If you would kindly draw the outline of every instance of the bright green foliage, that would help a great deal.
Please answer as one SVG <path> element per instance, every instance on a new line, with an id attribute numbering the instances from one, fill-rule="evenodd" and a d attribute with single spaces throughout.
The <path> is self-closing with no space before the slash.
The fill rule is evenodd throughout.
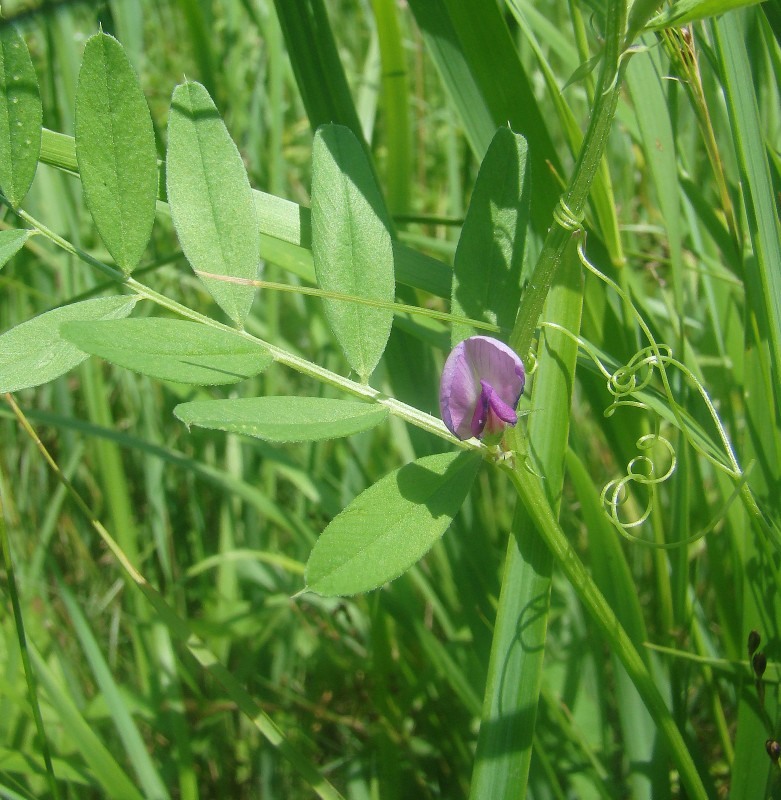
<path id="1" fill-rule="evenodd" d="M 314 264 L 319 284 L 325 290 L 388 302 L 393 302 L 395 291 L 393 252 L 384 203 L 365 153 L 360 144 L 347 127 L 330 125 L 321 127 L 315 135 L 312 158 L 312 245 Z M 326 315 L 352 369 L 366 382 L 376 366 L 386 346 L 393 319 L 392 310 L 324 300 Z"/>
<path id="2" fill-rule="evenodd" d="M 131 312 L 137 300 L 133 297 L 117 296 L 82 301 L 58 308 L 40 315 L 11 329 L 0 336 L 0 392 L 13 392 L 47 383 L 64 374 L 89 357 L 60 334 L 62 324 L 75 320 L 89 320 L 91 326 L 98 320 L 115 319 L 125 317 Z"/>
<path id="3" fill-rule="evenodd" d="M 98 33 L 87 41 L 80 71 L 76 99 L 75 136 L 78 164 L 85 200 L 101 238 L 119 267 L 128 275 L 137 265 L 149 240 L 154 222 L 158 185 L 156 150 L 150 113 L 136 75 L 120 43 L 110 35 Z"/>
<path id="4" fill-rule="evenodd" d="M 724 14 L 732 10 L 756 4 L 762 0 L 680 0 L 650 20 L 647 26 L 649 30 L 662 30 L 669 27 L 687 25 L 693 22 Z"/>
<path id="5" fill-rule="evenodd" d="M 272 358 L 266 350 L 238 335 L 225 330 L 215 329 L 199 323 L 163 318 L 135 318 L 100 324 L 83 324 L 73 323 L 63 327 L 62 335 L 85 352 L 102 358 L 118 365 L 158 379 L 196 385 L 211 385 L 235 383 L 260 373 L 272 363 Z"/>
<path id="6" fill-rule="evenodd" d="M 187 425 L 238 433 L 275 442 L 291 442 L 314 441 L 338 438 L 371 429 L 387 419 L 387 409 L 364 403 L 334 399 L 296 396 L 292 397 L 265 396 L 253 398 L 240 398 L 225 400 L 197 401 L 181 404 L 174 409 L 174 415 Z"/>
<path id="7" fill-rule="evenodd" d="M 506 128 L 499 128 L 481 164 L 456 251 L 454 263 L 451 308 L 453 314 L 492 323 L 509 330 L 515 321 L 521 290 L 521 271 L 523 264 L 531 194 L 531 182 L 527 159 L 527 145 L 525 139 Z M 468 326 L 453 324 L 450 344 L 454 345 L 476 332 Z"/>
<path id="8" fill-rule="evenodd" d="M 186 257 L 214 299 L 234 322 L 242 327 L 249 312 L 256 289 L 245 281 L 257 279 L 259 252 L 259 236 L 255 219 L 254 201 L 242 159 L 206 89 L 197 82 L 189 81 L 176 87 L 172 97 L 168 126 L 167 173 L 167 194 L 178 237 Z"/>
<path id="9" fill-rule="evenodd" d="M 10 229 L 0 231 L 0 269 L 24 246 L 24 244 L 31 235 L 31 231 L 25 230 Z"/>
<path id="10" fill-rule="evenodd" d="M 12 257 L 0 272 L 0 326 L 19 349 L 18 386 L 58 375 L 45 369 L 76 334 L 148 373 L 140 375 L 96 359 L 40 388 L 0 401 L 0 497 L 38 691 L 20 665 L 20 630 L 9 613 L 0 617 L 0 785 L 11 797 L 76 797 L 278 798 L 584 798 L 760 798 L 778 796 L 781 773 L 764 746 L 779 735 L 779 455 L 778 133 L 781 129 L 779 0 L 636 40 L 660 4 L 657 0 L 472 0 L 340 0 L 109 1 L 105 4 L 40 4 L 20 20 L 45 103 L 40 167 L 18 214 L 0 205 L 0 253 Z M 170 138 L 171 206 L 161 191 L 152 237 L 132 278 L 103 263 L 97 220 L 84 205 L 74 138 L 81 51 L 100 23 L 123 43 L 149 104 L 157 142 Z M 453 334 L 448 311 L 510 316 L 505 287 L 483 291 L 479 270 L 524 230 L 506 207 L 483 202 L 496 130 L 511 157 L 523 133 L 533 176 L 519 311 L 530 376 L 519 423 L 496 450 L 450 439 L 437 415 L 436 383 Z M 387 349 L 372 330 L 364 338 L 378 360 L 369 384 L 351 379 L 322 300 L 295 291 L 317 286 L 312 247 L 353 212 L 309 213 L 313 130 L 332 121 L 351 127 L 373 190 L 355 193 L 372 209 L 351 232 L 358 241 L 379 222 L 390 234 L 398 303 Z M 147 319 L 68 322 L 41 343 L 34 334 L 43 311 L 114 290 L 143 297 Z M 196 268 L 244 314 L 244 331 L 232 333 L 179 254 L 176 227 L 188 258 L 191 240 L 206 241 Z M 251 206 L 236 149 L 201 87 L 181 86 L 167 131 L 167 97 L 184 72 L 209 87 L 254 186 Z M 768 668 L 759 682 L 745 647 L 750 629 L 758 629 Z M 247 251 L 240 277 L 223 274 L 225 252 Z M 337 599 L 304 590 L 306 577 L 319 591 L 352 592 L 390 580 L 374 591 Z M 224 390 L 186 386 L 183 380 L 223 380 L 241 380 Z M 265 290 L 247 315 L 256 276 L 287 289 Z M 67 489 L 37 452 L 44 445 L 72 485 Z M 336 163 L 323 189 L 355 178 Z M 366 292 L 364 277 L 338 287 L 349 296 Z M 563 89 L 578 63 L 597 67 Z M 490 193 L 514 178 L 495 168 Z M 28 5 L 3 2 L 4 21 Z M 454 257 L 457 293 L 450 308 Z M 394 299 L 389 279 L 381 303 Z"/>
<path id="11" fill-rule="evenodd" d="M 18 207 L 22 202 L 32 183 L 36 170 L 41 141 L 42 108 L 37 77 L 26 43 L 15 26 L 3 23 L 0 27 L 0 187 L 12 206 Z"/>
<path id="12" fill-rule="evenodd" d="M 481 463 L 480 455 L 456 452 L 424 457 L 393 471 L 355 498 L 327 527 L 318 540 L 310 555 L 305 576 L 307 588 L 322 595 L 350 595 L 375 589 L 400 575 L 420 559 L 445 532 L 464 501 Z"/>

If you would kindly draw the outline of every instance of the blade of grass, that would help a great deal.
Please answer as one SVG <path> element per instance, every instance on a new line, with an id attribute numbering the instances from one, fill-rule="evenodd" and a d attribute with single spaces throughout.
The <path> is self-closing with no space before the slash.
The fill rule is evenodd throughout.
<path id="1" fill-rule="evenodd" d="M 56 676 L 36 649 L 30 645 L 30 653 L 38 678 L 63 726 L 69 733 L 69 739 L 73 742 L 92 771 L 94 777 L 106 795 L 122 800 L 142 800 L 143 796 L 89 723 L 80 712 L 65 683 Z"/>
<path id="2" fill-rule="evenodd" d="M 149 755 L 145 744 L 129 710 L 123 699 L 119 688 L 91 630 L 87 621 L 72 594 L 64 583 L 61 576 L 55 570 L 55 577 L 59 598 L 64 604 L 101 693 L 105 699 L 110 714 L 146 798 L 170 798 L 169 794 L 158 771 Z"/>
<path id="3" fill-rule="evenodd" d="M 781 374 L 781 246 L 781 234 L 763 136 L 763 125 L 759 115 L 753 79 L 744 38 L 744 16 L 734 12 L 711 23 L 728 110 L 733 139 L 737 153 L 751 241 L 756 259 L 756 267 L 748 277 L 760 289 L 751 295 L 765 307 L 754 311 L 758 318 L 764 318 L 771 356 L 776 376 Z M 778 382 L 774 381 L 773 408 L 778 419 L 779 412 Z"/>
<path id="4" fill-rule="evenodd" d="M 529 145 L 535 201 L 532 205 L 532 224 L 539 233 L 547 229 L 558 194 L 550 167 L 560 170 L 560 163 L 530 80 L 520 60 L 499 6 L 494 0 L 479 0 L 466 4 L 457 0 L 412 0 L 409 4 L 451 99 L 466 127 L 474 154 L 481 161 L 496 129 L 503 124 L 525 137 Z M 501 75 L 507 79 L 496 80 Z"/>
<path id="5" fill-rule="evenodd" d="M 50 747 L 43 720 L 38 695 L 38 687 L 35 673 L 31 666 L 23 615 L 20 603 L 12 556 L 5 521 L 5 510 L 1 492 L 0 495 L 0 545 L 6 577 L 7 591 L 10 596 L 19 647 L 28 690 L 28 698 L 32 712 L 43 758 L 49 790 L 55 800 L 59 798 L 59 790 L 53 767 Z"/>
<path id="6" fill-rule="evenodd" d="M 300 775 L 323 800 L 343 800 L 341 795 L 311 764 L 308 758 L 292 745 L 282 732 L 244 687 L 218 660 L 201 639 L 193 633 L 189 623 L 176 612 L 128 559 L 127 555 L 97 518 L 82 497 L 65 477 L 52 457 L 11 396 L 5 395 L 17 419 L 59 481 L 65 486 L 71 498 L 109 549 L 126 576 L 135 584 L 156 613 L 158 620 L 166 625 L 174 638 L 184 644 L 189 658 L 193 659 L 205 673 L 211 675 L 226 691 L 237 707 L 272 746 L 286 758 Z M 127 777 L 116 769 L 116 764 L 88 726 L 81 733 L 83 746 L 89 745 L 88 752 L 105 780 L 111 776 L 116 782 L 112 796 L 134 798 L 141 797 L 132 785 L 117 795 L 116 789 L 125 785 Z M 58 696 L 56 682 L 37 652 L 34 659 L 40 674 L 44 675 L 47 692 L 73 725 L 81 727 L 79 720 L 86 725 L 76 709 L 64 695 Z"/>

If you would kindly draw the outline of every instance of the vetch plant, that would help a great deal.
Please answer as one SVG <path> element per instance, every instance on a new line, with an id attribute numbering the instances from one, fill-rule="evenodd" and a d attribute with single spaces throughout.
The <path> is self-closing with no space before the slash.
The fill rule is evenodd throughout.
<path id="1" fill-rule="evenodd" d="M 713 26 L 711 47 L 724 79 L 741 175 L 729 175 L 753 223 L 745 234 L 723 227 L 710 195 L 676 168 L 674 148 L 696 138 L 675 95 L 676 126 L 654 127 L 666 105 L 658 64 L 633 45 L 660 3 L 616 0 L 593 4 L 600 52 L 591 60 L 580 4 L 568 2 L 576 45 L 516 0 L 506 0 L 520 36 L 552 35 L 551 48 L 532 48 L 554 96 L 555 115 L 543 110 L 500 6 L 489 0 L 467 10 L 456 2 L 371 3 L 383 69 L 367 58 L 367 93 L 384 80 L 383 118 L 371 136 L 374 102 L 362 102 L 360 122 L 320 0 L 276 5 L 268 51 L 279 54 L 281 30 L 311 127 L 311 209 L 251 187 L 284 158 L 280 86 L 260 115 L 255 100 L 220 117 L 238 82 L 206 52 L 199 76 L 173 89 L 162 152 L 134 63 L 119 40 L 99 32 L 87 41 L 75 91 L 75 138 L 41 129 L 41 97 L 30 53 L 16 27 L 0 25 L 0 186 L 8 211 L 0 239 L 5 295 L 34 282 L 29 295 L 0 309 L 16 325 L 0 336 L 0 391 L 26 392 L 81 368 L 53 391 L 21 396 L 62 404 L 42 418 L 57 429 L 83 430 L 73 415 L 86 407 L 100 469 L 78 460 L 61 469 L 28 422 L 37 409 L 8 396 L 9 408 L 138 593 L 95 588 L 92 608 L 111 607 L 132 656 L 104 658 L 98 639 L 67 585 L 102 579 L 101 570 L 45 580 L 62 547 L 89 553 L 75 521 L 63 527 L 62 541 L 44 539 L 20 592 L 42 604 L 56 591 L 76 632 L 90 669 L 68 665 L 70 675 L 94 675 L 96 683 L 76 692 L 48 666 L 68 648 L 39 625 L 25 677 L 42 748 L 49 791 L 56 798 L 66 757 L 95 792 L 162 798 L 198 796 L 197 780 L 264 747 L 264 765 L 278 753 L 319 797 L 342 797 L 330 780 L 367 795 L 373 787 L 436 786 L 424 767 L 404 760 L 425 740 L 449 764 L 432 796 L 506 797 L 544 780 L 543 795 L 598 794 L 666 797 L 680 786 L 699 800 L 725 772 L 709 765 L 723 759 L 747 796 L 761 796 L 768 783 L 752 756 L 773 731 L 777 705 L 778 532 L 773 507 L 781 442 L 772 381 L 779 357 L 776 223 L 762 128 L 743 98 L 754 96 L 741 35 L 731 27 Z M 443 246 L 389 213 L 411 209 L 405 115 L 403 38 L 394 14 L 413 15 L 479 167 L 458 194 L 469 199 L 450 264 L 427 254 Z M 767 698 L 761 720 L 736 685 L 705 672 L 691 685 L 679 682 L 674 663 L 651 661 L 646 641 L 696 649 L 692 664 L 745 657 L 730 650 L 748 625 L 768 630 Z M 35 170 L 39 159 L 80 178 L 91 223 L 46 222 Z M 626 559 L 615 513 L 632 482 L 648 487 L 649 499 L 636 524 L 653 517 L 653 559 Z M 356 768 L 348 776 L 287 734 L 311 706 L 311 690 L 318 693 L 311 731 L 331 725 Z M 543 53 L 601 66 L 595 82 L 582 70 L 591 109 L 585 134 Z M 619 135 L 648 162 L 665 158 L 651 202 L 631 160 L 616 202 L 604 148 Z M 743 397 L 720 397 L 754 467 L 743 470 L 706 387 L 735 359 L 745 360 Z M 647 232 L 669 225 L 673 298 L 637 265 Z M 635 107 L 638 130 L 611 131 L 629 58 L 649 60 L 630 79 L 633 100 L 653 98 L 655 107 Z M 648 411 L 667 424 L 670 467 L 656 477 L 634 449 L 650 441 Z M 701 691 L 713 698 L 714 750 L 681 733 L 701 721 L 686 704 Z M 682 0 L 649 27 L 696 19 L 743 3 Z M 214 693 L 240 735 L 209 739 L 212 726 L 193 725 Z M 183 481 L 173 502 L 163 472 L 146 473 L 153 459 L 208 482 L 206 502 Z M 577 700 L 592 676 L 615 706 L 584 717 Z M 267 659 L 298 677 L 277 695 L 273 721 L 256 696 L 277 690 Z M 410 712 L 451 693 L 462 701 L 452 719 Z M 44 718 L 80 734 L 48 757 Z M 537 362 L 527 426 L 518 411 L 534 339 Z M 608 299 L 584 253 L 587 229 L 590 258 L 618 275 Z M 261 275 L 265 263 L 297 297 L 284 306 Z M 115 725 L 123 748 L 113 757 L 90 725 Z M 276 149 L 258 171 L 258 116 Z M 600 372 L 616 392 L 615 415 L 602 417 Z M 681 277 L 684 245 L 709 267 Z M 118 440 L 145 461 L 141 476 L 114 449 Z M 68 281 L 47 276 L 55 247 L 62 251 Z M 141 384 L 86 359 L 91 355 L 144 376 Z M 600 495 L 596 472 L 631 466 Z M 734 606 L 706 589 L 727 582 L 738 587 Z M 0 479 L 24 506 L 30 481 Z M 691 527 L 721 532 L 690 552 Z M 96 722 L 82 699 L 99 693 L 107 709 Z M 757 250 L 725 276 L 721 255 L 741 256 Z M 24 313 L 55 286 L 66 297 Z M 738 719 L 734 748 L 720 697 Z M 256 4 L 237 4 L 226 20 L 252 14 Z M 103 285 L 73 269 L 82 263 L 99 272 Z M 41 778 L 30 771 L 30 796 L 41 795 Z M 116 539 L 98 519 L 109 508 Z M 521 458 L 495 459 L 498 444 Z M 535 773 L 533 749 L 550 763 Z M 562 610 L 548 619 L 552 591 Z M 778 44 L 760 24 L 764 48 Z M 695 150 L 686 169 L 702 169 Z M 223 760 L 227 741 L 242 745 Z M 14 617 L 23 647 L 23 614 Z M 607 648 L 613 668 L 600 669 Z"/>

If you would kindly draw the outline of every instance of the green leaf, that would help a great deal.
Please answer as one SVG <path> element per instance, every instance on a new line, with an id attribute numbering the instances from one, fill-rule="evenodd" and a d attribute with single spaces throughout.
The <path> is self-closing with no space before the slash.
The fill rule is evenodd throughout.
<path id="1" fill-rule="evenodd" d="M 0 269 L 22 248 L 27 240 L 33 233 L 31 230 L 9 229 L 0 231 Z"/>
<path id="2" fill-rule="evenodd" d="M 158 185 L 156 148 L 150 112 L 136 75 L 120 43 L 111 36 L 99 32 L 87 41 L 80 71 L 76 96 L 75 133 L 77 159 L 86 203 L 101 237 L 118 266 L 128 275 L 137 265 L 150 238 L 155 214 Z"/>
<path id="3" fill-rule="evenodd" d="M 0 186 L 12 206 L 19 207 L 31 185 L 36 171 L 41 142 L 42 110 L 37 76 L 25 41 L 13 25 L 3 24 L 0 28 Z"/>
<path id="4" fill-rule="evenodd" d="M 495 324 L 510 329 L 514 323 L 521 292 L 520 277 L 524 259 L 524 251 L 530 204 L 530 181 L 526 139 L 504 127 L 497 130 L 480 168 L 455 254 L 451 304 L 451 313 Z M 452 346 L 475 333 L 470 326 L 455 324 L 451 332 Z"/>
<path id="5" fill-rule="evenodd" d="M 648 30 L 661 30 L 672 26 L 679 27 L 696 21 L 723 14 L 729 11 L 758 3 L 761 0 L 680 0 L 652 19 L 647 26 Z"/>
<path id="6" fill-rule="evenodd" d="M 46 383 L 66 373 L 88 357 L 84 353 L 60 335 L 60 327 L 63 323 L 75 320 L 90 320 L 89 326 L 95 325 L 95 320 L 114 319 L 124 317 L 130 313 L 137 301 L 136 297 L 116 296 L 86 300 L 49 311 L 17 326 L 0 336 L 0 392 L 12 392 Z"/>
<path id="7" fill-rule="evenodd" d="M 467 495 L 481 463 L 479 453 L 442 453 L 419 459 L 394 471 L 363 492 L 327 526 L 310 554 L 305 575 L 307 588 L 324 596 L 350 595 L 374 589 L 397 577 L 418 561 L 446 531 Z"/>
<path id="8" fill-rule="evenodd" d="M 118 365 L 158 379 L 197 385 L 211 385 L 235 383 L 258 374 L 268 367 L 273 360 L 270 354 L 257 344 L 237 334 L 215 329 L 199 323 L 163 318 L 135 318 L 125 320 L 88 324 L 74 323 L 64 326 L 61 334 L 82 350 Z"/>
<path id="9" fill-rule="evenodd" d="M 313 145 L 312 209 L 312 245 L 314 264 L 318 282 L 324 290 L 393 303 L 395 291 L 393 252 L 384 202 L 364 150 L 348 128 L 334 124 L 318 128 Z M 380 359 L 387 343 L 393 319 L 393 310 L 324 299 L 326 315 L 352 369 L 366 382 Z"/>
<path id="10" fill-rule="evenodd" d="M 243 434 L 274 442 L 290 442 L 313 441 L 348 436 L 374 427 L 387 418 L 387 409 L 362 402 L 312 397 L 269 397 L 198 401 L 181 404 L 174 409 L 174 415 L 185 424 Z"/>
<path id="11" fill-rule="evenodd" d="M 189 81 L 176 87 L 173 94 L 168 127 L 167 192 L 173 220 L 184 254 L 214 299 L 231 319 L 241 327 L 249 313 L 256 289 L 245 282 L 257 279 L 259 235 L 252 192 L 242 159 L 206 89 L 198 83 Z"/>

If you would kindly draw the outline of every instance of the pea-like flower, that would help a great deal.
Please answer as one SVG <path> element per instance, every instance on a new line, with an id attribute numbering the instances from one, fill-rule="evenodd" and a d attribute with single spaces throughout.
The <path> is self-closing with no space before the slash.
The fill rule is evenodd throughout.
<path id="1" fill-rule="evenodd" d="M 497 444 L 506 427 L 516 425 L 518 417 L 515 410 L 524 388 L 525 372 L 523 363 L 516 353 L 504 343 L 488 336 L 474 336 L 459 343 L 449 355 L 444 366 L 440 389 L 440 407 L 443 421 L 448 429 L 461 440 L 473 437 Z"/>

